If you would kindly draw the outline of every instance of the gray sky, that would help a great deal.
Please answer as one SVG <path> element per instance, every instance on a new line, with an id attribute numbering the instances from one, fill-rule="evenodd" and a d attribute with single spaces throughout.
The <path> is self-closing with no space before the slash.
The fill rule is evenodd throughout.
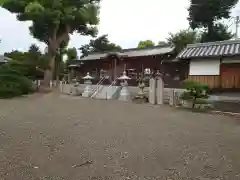
<path id="1" fill-rule="evenodd" d="M 138 41 L 143 40 L 150 39 L 157 43 L 159 41 L 165 40 L 168 36 L 169 32 L 173 33 L 188 27 L 187 16 L 188 15 L 187 8 L 189 5 L 189 0 L 150 0 L 146 1 L 136 0 L 103 0 L 101 4 L 99 31 L 99 35 L 108 34 L 111 41 L 120 45 L 124 48 L 131 48 L 137 46 Z M 42 50 L 46 47 L 44 44 L 39 42 L 31 37 L 28 30 L 29 22 L 18 22 L 14 15 L 5 10 L 0 8 L 0 38 L 2 41 L 0 44 L 0 54 L 14 50 L 27 50 L 30 44 L 35 43 L 39 44 Z M 72 35 L 69 46 L 78 48 L 83 44 L 87 44 L 90 38 L 76 35 Z M 240 7 L 240 2 L 233 11 L 233 14 L 239 13 Z"/>

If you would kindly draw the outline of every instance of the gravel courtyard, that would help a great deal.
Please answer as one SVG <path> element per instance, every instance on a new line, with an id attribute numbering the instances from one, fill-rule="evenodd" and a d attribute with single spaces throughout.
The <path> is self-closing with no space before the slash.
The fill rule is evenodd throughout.
<path id="1" fill-rule="evenodd" d="M 96 180 L 112 179 L 116 180 L 125 179 L 141 180 L 145 179 L 174 180 L 240 180 L 240 122 L 229 117 L 206 114 L 200 114 L 177 110 L 169 107 L 155 107 L 148 105 L 142 105 L 113 101 L 78 99 L 73 97 L 59 96 L 55 94 L 47 95 L 34 95 L 27 98 L 20 98 L 9 100 L 0 100 L 0 180 L 85 180 L 89 179 Z"/>

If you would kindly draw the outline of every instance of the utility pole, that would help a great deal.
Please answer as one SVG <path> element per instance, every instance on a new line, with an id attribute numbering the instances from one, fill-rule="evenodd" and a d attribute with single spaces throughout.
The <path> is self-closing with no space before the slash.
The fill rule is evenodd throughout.
<path id="1" fill-rule="evenodd" d="M 236 27 L 235 32 L 235 39 L 238 39 L 238 30 L 240 21 L 240 17 L 238 16 L 236 16 L 235 23 Z"/>

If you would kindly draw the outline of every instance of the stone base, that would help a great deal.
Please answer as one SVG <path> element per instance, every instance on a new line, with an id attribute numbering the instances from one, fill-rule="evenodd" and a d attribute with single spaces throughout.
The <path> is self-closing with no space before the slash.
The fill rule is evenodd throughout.
<path id="1" fill-rule="evenodd" d="M 138 96 L 140 95 L 136 96 L 135 96 L 132 101 L 135 103 L 139 104 L 148 103 L 149 99 L 148 101 L 148 97 L 144 96 Z"/>
<path id="2" fill-rule="evenodd" d="M 120 93 L 119 100 L 122 101 L 131 101 L 131 97 L 130 92 L 129 92 L 127 87 L 123 87 Z"/>
<path id="3" fill-rule="evenodd" d="M 49 93 L 53 91 L 53 88 L 43 86 L 39 86 L 39 89 L 38 87 L 37 92 L 42 93 Z"/>
<path id="4" fill-rule="evenodd" d="M 82 94 L 83 97 L 90 97 L 92 94 L 92 88 L 90 86 L 86 86 L 83 93 Z"/>

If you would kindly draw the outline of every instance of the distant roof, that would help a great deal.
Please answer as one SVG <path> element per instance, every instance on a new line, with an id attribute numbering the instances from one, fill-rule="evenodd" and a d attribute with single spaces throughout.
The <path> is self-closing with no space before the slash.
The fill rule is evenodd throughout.
<path id="1" fill-rule="evenodd" d="M 154 46 L 156 47 L 141 49 L 137 48 L 131 49 L 127 49 L 116 51 L 112 51 L 101 53 L 94 53 L 90 54 L 87 56 L 80 59 L 80 60 L 84 61 L 91 60 L 95 60 L 105 58 L 109 55 L 114 54 L 119 56 L 132 57 L 147 56 L 156 55 L 165 54 L 173 52 L 174 48 L 175 47 L 167 46 Z"/>
<path id="2" fill-rule="evenodd" d="M 11 59 L 3 55 L 0 55 L 0 63 L 4 63 L 10 61 L 8 60 L 12 60 Z"/>
<path id="3" fill-rule="evenodd" d="M 191 44 L 186 47 L 177 57 L 179 59 L 200 58 L 198 57 L 214 57 L 231 56 L 240 55 L 240 40 L 228 40 L 226 41 L 222 41 L 205 43 Z"/>

